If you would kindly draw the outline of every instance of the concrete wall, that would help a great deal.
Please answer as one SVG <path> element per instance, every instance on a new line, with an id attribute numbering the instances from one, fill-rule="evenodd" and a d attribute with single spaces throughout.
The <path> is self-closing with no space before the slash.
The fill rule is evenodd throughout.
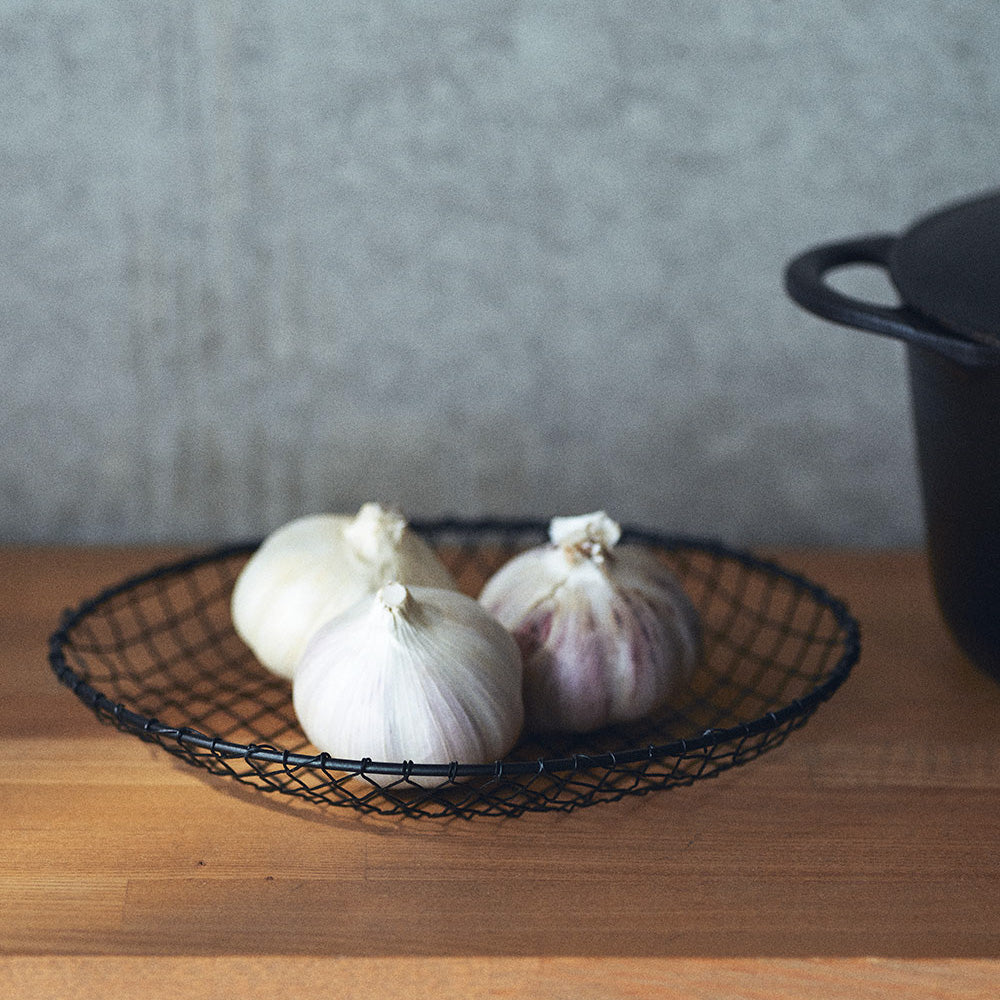
<path id="1" fill-rule="evenodd" d="M 365 499 L 391 500 L 412 516 L 571 513 L 602 507 L 622 520 L 745 543 L 918 544 L 921 520 L 902 346 L 813 320 L 785 299 L 781 269 L 792 255 L 817 241 L 876 230 L 896 231 L 944 203 L 996 185 L 1000 115 L 1000 16 L 988 0 L 639 2 L 613 0 L 282 2 L 108 2 L 0 1 L 0 366 L 0 535 L 4 541 L 218 541 L 260 534 L 305 511 L 354 509 Z"/>

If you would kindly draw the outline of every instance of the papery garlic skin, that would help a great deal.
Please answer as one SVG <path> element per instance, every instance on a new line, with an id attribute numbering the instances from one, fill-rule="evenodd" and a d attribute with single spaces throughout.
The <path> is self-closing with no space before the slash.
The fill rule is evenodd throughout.
<path id="1" fill-rule="evenodd" d="M 302 729 L 315 748 L 340 758 L 393 762 L 412 761 L 425 764 L 488 763 L 501 758 L 516 742 L 523 724 L 521 656 L 513 637 L 472 598 L 448 589 L 403 586 L 395 580 L 322 626 L 310 640 L 293 677 L 293 704 Z M 410 780 L 429 788 L 447 779 L 412 776 Z M 398 780 L 397 776 L 369 774 L 371 780 L 382 785 Z"/>
<path id="2" fill-rule="evenodd" d="M 455 589 L 456 583 L 431 548 L 409 528 L 404 518 L 376 503 L 367 503 L 354 517 L 338 514 L 309 515 L 289 522 L 269 535 L 241 571 L 232 593 L 231 610 L 234 629 L 266 668 L 290 680 L 307 643 L 319 626 L 363 597 L 373 595 L 385 582 L 395 579 L 407 584 Z"/>
<path id="3" fill-rule="evenodd" d="M 689 681 L 699 655 L 700 625 L 697 613 L 673 573 L 648 549 L 634 544 L 618 545 L 621 528 L 603 512 L 577 517 L 552 519 L 549 544 L 530 549 L 507 562 L 485 585 L 478 600 L 514 634 L 523 655 L 526 729 L 533 732 L 589 732 L 608 725 L 636 721 L 660 708 L 678 688 Z"/>

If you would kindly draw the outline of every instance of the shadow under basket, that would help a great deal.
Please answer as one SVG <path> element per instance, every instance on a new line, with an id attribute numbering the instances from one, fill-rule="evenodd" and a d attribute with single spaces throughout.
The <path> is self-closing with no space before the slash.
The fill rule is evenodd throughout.
<path id="1" fill-rule="evenodd" d="M 579 736 L 520 742 L 505 759 L 488 765 L 339 759 L 316 751 L 303 736 L 293 711 L 290 684 L 266 671 L 232 629 L 229 600 L 237 576 L 258 543 L 231 545 L 152 569 L 108 589 L 66 614 L 50 641 L 50 663 L 55 674 L 103 722 L 161 747 L 192 765 L 260 789 L 369 813 L 431 817 L 517 816 L 529 811 L 564 811 L 687 784 L 752 760 L 781 743 L 842 685 L 860 654 L 859 627 L 845 606 L 818 585 L 775 564 L 717 543 L 626 529 L 621 540 L 651 547 L 673 570 L 700 614 L 703 631 L 703 655 L 689 687 L 677 695 L 667 709 L 638 723 Z M 547 539 L 547 523 L 445 520 L 412 525 L 440 554 L 466 593 L 476 597 L 487 578 L 515 554 Z M 421 777 L 443 779 L 437 787 L 424 787 Z"/>

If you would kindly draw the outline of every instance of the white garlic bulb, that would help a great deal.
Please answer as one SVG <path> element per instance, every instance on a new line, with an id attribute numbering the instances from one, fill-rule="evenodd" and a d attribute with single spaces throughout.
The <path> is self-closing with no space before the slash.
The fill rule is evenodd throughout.
<path id="1" fill-rule="evenodd" d="M 455 589 L 454 579 L 429 546 L 410 529 L 402 516 L 375 503 L 366 503 L 356 515 L 322 514 L 302 517 L 277 529 L 265 539 L 238 576 L 230 603 L 234 629 L 268 670 L 290 679 L 309 639 L 320 625 L 365 596 L 373 595 L 384 583 L 393 579 L 409 584 Z"/>
<path id="2" fill-rule="evenodd" d="M 304 733 L 317 748 L 339 758 L 435 764 L 489 763 L 502 757 L 516 742 L 523 723 L 521 655 L 512 636 L 473 599 L 453 590 L 403 586 L 394 580 L 321 627 L 308 644 L 293 679 L 293 704 Z M 444 778 L 413 777 L 413 781 L 428 786 L 441 784 Z M 380 784 L 397 780 L 395 776 L 369 776 Z"/>
<path id="3" fill-rule="evenodd" d="M 576 517 L 554 518 L 550 525 L 550 543 L 529 550 L 513 558 L 488 580 L 479 601 L 514 634 L 523 655 L 526 728 L 534 732 L 588 732 L 610 724 L 634 721 L 661 707 L 674 691 L 691 678 L 700 645 L 700 627 L 697 613 L 675 576 L 650 549 L 636 545 L 617 545 L 622 529 L 603 512 Z"/>

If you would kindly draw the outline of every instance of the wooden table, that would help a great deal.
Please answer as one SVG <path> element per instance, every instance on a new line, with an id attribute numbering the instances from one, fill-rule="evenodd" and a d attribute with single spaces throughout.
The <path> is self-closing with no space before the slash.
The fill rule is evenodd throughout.
<path id="1" fill-rule="evenodd" d="M 782 746 L 754 762 L 693 786 L 559 815 L 531 814 L 512 820 L 387 820 L 266 796 L 188 767 L 156 748 L 101 725 L 48 671 L 45 641 L 62 608 L 174 553 L 148 549 L 0 548 L 4 614 L 0 640 L 0 868 L 0 995 L 7 997 L 133 996 L 274 997 L 702 997 L 992 997 L 1000 995 L 1000 685 L 977 672 L 956 651 L 936 614 L 922 554 L 910 552 L 781 552 L 776 557 L 846 600 L 863 625 L 863 657 L 845 686 Z"/>

